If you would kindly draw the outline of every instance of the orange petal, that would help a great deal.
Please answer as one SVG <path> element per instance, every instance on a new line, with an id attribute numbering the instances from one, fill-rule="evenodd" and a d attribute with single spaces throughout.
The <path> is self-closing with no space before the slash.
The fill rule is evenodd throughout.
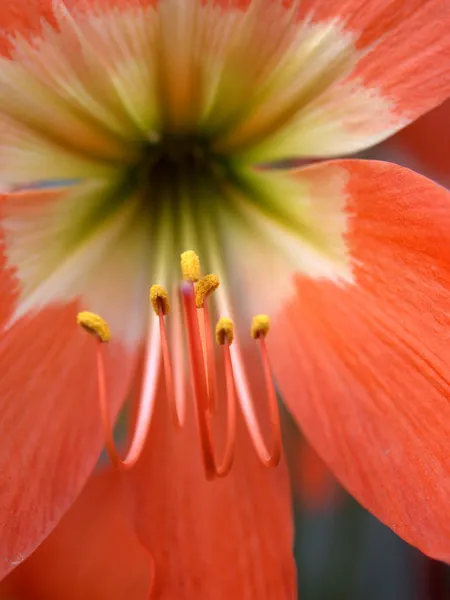
<path id="1" fill-rule="evenodd" d="M 0 466 L 2 489 L 0 496 L 0 578 L 28 556 L 56 524 L 79 492 L 96 462 L 102 446 L 102 440 L 97 395 L 94 341 L 76 325 L 76 315 L 87 298 L 82 292 L 66 294 L 66 284 L 72 280 L 70 270 L 51 288 L 52 295 L 20 312 L 19 305 L 28 281 L 23 276 L 25 272 L 31 276 L 41 256 L 36 248 L 22 262 L 12 263 L 12 242 L 21 236 L 19 231 L 26 221 L 21 222 L 20 217 L 27 210 L 62 197 L 61 189 L 0 197 L 0 420 L 2 427 L 0 446 Z M 117 334 L 106 351 L 112 414 L 116 414 L 129 386 L 139 343 L 123 342 Z M 103 296 L 94 284 L 90 300 L 109 311 L 126 313 L 132 294 L 131 287 L 123 283 L 120 265 L 129 270 L 129 265 L 118 261 L 117 286 L 130 289 L 130 295 L 123 296 L 120 290 L 108 295 L 107 279 L 111 272 L 109 257 L 103 257 L 101 273 L 97 277 L 103 286 Z M 8 244 L 4 232 L 7 201 L 14 197 L 22 199 L 22 212 L 9 213 Z M 28 225 L 29 237 L 38 239 L 47 231 Z M 46 234 L 42 250 L 46 251 L 55 238 Z M 94 268 L 91 262 L 85 268 Z M 139 332 L 139 317 L 136 325 Z"/>
<path id="2" fill-rule="evenodd" d="M 78 600 L 82 599 L 101 600 L 148 600 L 152 577 L 151 558 L 138 542 L 123 514 L 119 476 L 113 472 L 106 472 L 92 478 L 79 498 L 47 540 L 20 566 L 4 581 L 3 586 L 10 596 L 18 600 L 33 598 L 44 598 L 48 600 Z"/>
<path id="3" fill-rule="evenodd" d="M 22 561 L 51 530 L 77 495 L 95 464 L 102 446 L 102 438 L 98 413 L 94 345 L 92 339 L 76 325 L 76 315 L 80 307 L 73 303 L 67 306 L 44 309 L 39 314 L 22 318 L 16 325 L 0 338 L 0 417 L 2 428 L 0 463 L 3 484 L 0 504 L 0 577 Z M 113 414 L 117 413 L 120 403 L 124 399 L 132 371 L 133 355 L 118 343 L 111 342 L 108 356 L 108 373 L 112 392 L 111 403 Z"/>
<path id="4" fill-rule="evenodd" d="M 14 275 L 14 269 L 8 263 L 6 252 L 6 242 L 4 234 L 0 226 L 0 331 L 1 331 L 3 324 L 9 320 L 12 316 L 15 302 L 17 301 L 19 293 Z M 2 202 L 5 199 L 0 196 L 0 219 L 2 214 Z"/>
<path id="5" fill-rule="evenodd" d="M 160 600 L 220 600 L 231 598 L 292 599 L 296 597 L 295 571 L 292 555 L 292 530 L 290 497 L 285 466 L 281 466 L 276 470 L 267 470 L 258 463 L 247 434 L 240 425 L 235 462 L 229 475 L 223 479 L 206 481 L 201 459 L 199 441 L 190 404 L 188 408 L 185 428 L 179 431 L 174 430 L 164 395 L 160 395 L 147 447 L 141 460 L 128 476 L 133 489 L 133 506 L 137 530 L 142 542 L 154 556 L 156 565 L 155 594 Z M 218 425 L 225 425 L 220 417 Z"/>
<path id="6" fill-rule="evenodd" d="M 340 480 L 359 501 L 403 538 L 433 557 L 450 561 L 450 528 L 448 520 L 448 504 L 450 496 L 450 462 L 448 452 L 450 413 L 450 378 L 448 368 L 448 353 L 450 334 L 450 193 L 421 176 L 393 164 L 363 161 L 340 161 L 303 170 L 302 176 L 321 182 L 337 169 L 347 173 L 349 178 L 344 192 L 349 218 L 348 245 L 353 264 L 355 283 L 341 284 L 302 277 L 297 277 L 297 294 L 284 308 L 280 320 L 273 325 L 269 341 L 275 371 L 284 399 L 310 441 Z"/>

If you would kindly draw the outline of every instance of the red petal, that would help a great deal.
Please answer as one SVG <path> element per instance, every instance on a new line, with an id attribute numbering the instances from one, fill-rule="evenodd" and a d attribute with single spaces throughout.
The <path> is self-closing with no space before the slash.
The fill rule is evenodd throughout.
<path id="1" fill-rule="evenodd" d="M 120 480 L 116 473 L 109 472 L 92 478 L 80 497 L 48 539 L 20 566 L 6 579 L 3 585 L 8 593 L 17 600 L 33 598 L 41 598 L 47 600 L 77 600 L 84 599 L 107 600 L 148 600 L 151 581 L 151 568 L 149 555 L 140 545 L 123 515 Z"/>
<path id="2" fill-rule="evenodd" d="M 2 437 L 0 443 L 0 470 L 3 484 L 0 500 L 0 577 L 17 565 L 36 547 L 55 525 L 81 489 L 97 459 L 102 445 L 102 438 L 98 410 L 94 346 L 93 339 L 77 327 L 76 317 L 79 307 L 73 305 L 46 309 L 34 317 L 25 317 L 0 338 L 0 418 L 2 425 Z M 109 349 L 108 360 L 109 388 L 112 392 L 111 405 L 114 414 L 125 396 L 133 365 L 132 355 L 114 341 Z"/>
<path id="3" fill-rule="evenodd" d="M 206 481 L 201 460 L 198 437 L 192 413 L 189 405 L 185 430 L 174 431 L 164 396 L 160 395 L 157 402 L 156 412 L 145 455 L 128 477 L 134 488 L 134 507 L 137 529 L 143 543 L 151 552 L 156 562 L 156 596 L 162 600 L 227 600 L 231 598 L 257 598 L 261 600 L 279 600 L 296 598 L 295 570 L 292 555 L 292 530 L 290 497 L 284 465 L 273 471 L 266 469 L 259 464 L 249 442 L 248 434 L 240 429 L 234 466 L 228 476 L 220 480 Z"/>
<path id="4" fill-rule="evenodd" d="M 450 462 L 448 448 L 450 413 L 450 380 L 448 368 L 450 329 L 450 193 L 417 174 L 392 164 L 363 161 L 341 161 L 304 170 L 301 175 L 320 181 L 327 180 L 336 169 L 343 169 L 349 176 L 346 190 L 349 230 L 347 240 L 354 267 L 355 284 L 343 285 L 300 277 L 297 281 L 298 294 L 286 307 L 278 324 L 274 324 L 271 349 L 274 366 L 285 401 L 313 445 L 350 492 L 379 518 L 405 539 L 432 557 L 450 560 L 450 528 L 448 518 L 448 504 L 450 496 Z"/>
<path id="5" fill-rule="evenodd" d="M 0 578 L 27 557 L 56 524 L 79 492 L 96 462 L 102 446 L 99 410 L 97 404 L 97 390 L 94 340 L 76 325 L 76 314 L 81 308 L 75 300 L 70 303 L 53 305 L 36 312 L 27 314 L 5 330 L 4 326 L 14 310 L 19 288 L 14 270 L 8 267 L 6 249 L 2 240 L 0 227 L 0 419 L 2 430 L 0 445 Z M 134 366 L 134 351 L 114 339 L 107 351 L 107 368 L 112 392 L 111 409 L 115 415 L 126 394 Z M 28 195 L 29 203 L 44 202 L 60 192 L 43 191 Z"/>
<path id="6" fill-rule="evenodd" d="M 14 270 L 8 265 L 7 260 L 4 235 L 2 230 L 0 227 L 0 332 L 3 325 L 12 315 L 14 305 L 18 298 L 19 290 L 14 275 Z M 0 217 L 1 215 L 1 208 L 4 198 L 0 195 Z"/>

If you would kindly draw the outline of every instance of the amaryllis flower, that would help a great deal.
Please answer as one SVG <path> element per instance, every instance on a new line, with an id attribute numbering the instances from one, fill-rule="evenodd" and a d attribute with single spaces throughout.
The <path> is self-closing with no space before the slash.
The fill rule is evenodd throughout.
<path id="1" fill-rule="evenodd" d="M 0 3 L 0 176 L 4 191 L 0 205 L 0 408 L 1 428 L 0 560 L 2 576 L 28 556 L 56 525 L 89 478 L 105 442 L 116 468 L 138 537 L 152 555 L 162 598 L 292 598 L 295 594 L 289 495 L 283 464 L 275 469 L 281 445 L 275 389 L 337 479 L 366 507 L 408 541 L 433 557 L 450 560 L 448 425 L 450 417 L 448 368 L 450 277 L 449 193 L 429 180 L 393 164 L 341 159 L 295 170 L 273 168 L 292 159 L 315 159 L 356 152 L 385 138 L 448 97 L 450 89 L 450 8 L 446 0 L 183 0 L 16 0 Z M 120 457 L 111 437 L 111 423 L 128 396 L 138 397 L 130 450 Z M 111 342 L 103 345 L 76 325 L 79 311 L 91 311 L 81 321 Z M 210 331 L 220 316 L 217 348 Z"/>

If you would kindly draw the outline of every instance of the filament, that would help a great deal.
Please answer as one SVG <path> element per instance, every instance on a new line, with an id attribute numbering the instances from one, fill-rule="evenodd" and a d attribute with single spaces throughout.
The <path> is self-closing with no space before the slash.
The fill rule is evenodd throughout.
<path id="1" fill-rule="evenodd" d="M 213 339 L 211 331 L 210 318 L 208 304 L 206 299 L 203 305 L 204 327 L 205 351 L 206 359 L 205 359 L 207 375 L 208 403 L 208 407 L 211 412 L 214 412 L 217 407 L 216 388 L 216 378 L 215 367 L 214 352 Z"/>
<path id="2" fill-rule="evenodd" d="M 193 284 L 185 283 L 182 288 L 182 295 L 185 311 L 189 352 L 194 393 L 197 419 L 201 443 L 203 459 L 206 475 L 208 479 L 225 476 L 230 470 L 233 463 L 236 433 L 236 423 L 234 383 L 231 360 L 229 353 L 229 346 L 225 343 L 226 349 L 224 350 L 227 396 L 227 424 L 225 448 L 221 464 L 217 465 L 212 438 L 210 402 L 206 380 L 200 332 L 198 322 Z"/>
<path id="3" fill-rule="evenodd" d="M 272 440 L 270 450 L 266 444 L 259 424 L 246 376 L 239 343 L 234 343 L 231 352 L 231 358 L 237 393 L 242 411 L 254 448 L 261 463 L 267 467 L 273 467 L 278 465 L 282 452 L 282 446 L 281 427 L 277 400 L 272 378 L 269 359 L 264 337 L 260 335 L 256 339 L 260 354 L 263 370 L 266 394 L 268 402 L 271 436 Z M 219 293 L 219 303 L 221 311 L 231 315 L 226 297 Z"/>
<path id="4" fill-rule="evenodd" d="M 257 416 L 249 388 L 239 345 L 233 343 L 235 333 L 233 320 L 222 315 L 217 324 L 215 334 L 223 356 L 225 379 L 226 413 L 225 441 L 221 462 L 217 460 L 213 439 L 212 420 L 218 408 L 218 392 L 215 362 L 215 353 L 207 298 L 220 286 L 218 276 L 211 274 L 199 279 L 200 263 L 196 253 L 189 251 L 183 253 L 181 262 L 184 279 L 179 296 L 174 293 L 177 314 L 183 304 L 187 337 L 187 343 L 197 423 L 205 472 L 208 480 L 228 475 L 233 463 L 236 443 L 236 404 L 238 398 L 251 440 L 260 461 L 266 467 L 276 466 L 281 459 L 282 449 L 281 427 L 277 401 L 265 339 L 270 329 L 269 316 L 261 314 L 255 316 L 251 328 L 251 335 L 258 347 L 261 361 L 271 434 L 270 446 L 266 444 Z M 99 315 L 86 311 L 79 313 L 77 318 L 78 324 L 95 337 L 99 405 L 105 448 L 113 466 L 122 470 L 130 469 L 139 459 L 147 439 L 154 412 L 158 379 L 162 360 L 167 398 L 173 423 L 176 429 L 182 428 L 184 420 L 186 393 L 184 374 L 184 346 L 180 319 L 176 319 L 172 330 L 174 349 L 175 373 L 172 363 L 165 320 L 170 311 L 169 295 L 161 285 L 155 284 L 150 289 L 150 302 L 158 318 L 159 327 L 153 326 L 150 321 L 146 348 L 145 367 L 136 420 L 129 449 L 123 459 L 118 451 L 113 437 L 113 426 L 108 403 L 108 394 L 105 369 L 104 345 L 111 339 L 108 324 Z M 220 295 L 219 303 L 223 312 L 230 314 L 225 296 Z M 203 310 L 202 329 L 199 323 L 198 310 Z"/>
<path id="5" fill-rule="evenodd" d="M 178 408 L 176 403 L 175 392 L 172 363 L 171 361 L 167 338 L 163 308 L 161 305 L 158 314 L 160 330 L 161 345 L 166 389 L 170 409 L 174 425 L 178 428 L 181 427 L 181 420 L 178 412 Z"/>
<path id="6" fill-rule="evenodd" d="M 139 403 L 137 420 L 130 447 L 125 458 L 122 459 L 115 444 L 108 402 L 108 397 L 105 372 L 104 354 L 103 349 L 104 344 L 98 338 L 96 342 L 97 350 L 96 350 L 98 382 L 99 405 L 104 438 L 105 448 L 113 466 L 120 470 L 127 470 L 135 465 L 141 454 L 146 441 L 153 415 L 156 395 L 156 390 L 160 359 L 160 349 L 159 337 L 154 327 L 151 332 L 147 349 L 146 366 L 144 376 L 144 383 Z"/>

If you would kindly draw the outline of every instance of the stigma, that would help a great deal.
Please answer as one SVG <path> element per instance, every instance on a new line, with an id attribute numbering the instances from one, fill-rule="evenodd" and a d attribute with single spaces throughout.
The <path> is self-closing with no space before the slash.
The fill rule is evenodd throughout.
<path id="1" fill-rule="evenodd" d="M 217 274 L 208 274 L 202 277 L 199 256 L 190 250 L 181 254 L 180 261 L 182 280 L 179 287 L 182 315 L 170 314 L 170 298 L 166 289 L 156 282 L 149 290 L 149 303 L 159 323 L 158 352 L 154 353 L 154 344 L 149 344 L 150 349 L 147 353 L 138 412 L 129 450 L 123 458 L 115 445 L 109 408 L 105 369 L 104 347 L 111 339 L 110 327 L 101 316 L 85 311 L 78 314 L 77 323 L 95 339 L 99 406 L 106 451 L 114 467 L 121 470 L 131 469 L 139 459 L 146 441 L 152 420 L 159 369 L 163 369 L 167 400 L 175 430 L 183 428 L 186 396 L 177 381 L 188 379 L 192 388 L 199 440 L 206 478 L 211 479 L 226 476 L 232 468 L 235 455 L 237 407 L 239 403 L 257 456 L 265 467 L 275 467 L 280 461 L 282 449 L 280 421 L 277 402 L 265 340 L 270 328 L 268 315 L 255 315 L 250 327 L 250 337 L 259 348 L 266 394 L 266 407 L 269 413 L 271 440 L 270 448 L 266 445 L 249 387 L 244 376 L 245 369 L 239 349 L 239 336 L 230 315 L 221 316 L 216 323 L 214 336 L 212 332 L 209 304 L 220 284 Z M 184 372 L 184 359 L 181 363 L 182 372 L 174 371 L 165 319 L 182 319 L 185 343 L 190 374 Z M 220 403 L 226 406 L 226 431 L 224 448 L 219 459 L 213 434 L 213 421 Z M 225 381 L 219 390 L 216 374 L 216 354 L 223 362 Z M 174 348 L 178 358 L 180 348 Z M 235 370 L 239 370 L 239 377 L 235 377 Z M 174 363 L 180 368 L 179 360 Z"/>

